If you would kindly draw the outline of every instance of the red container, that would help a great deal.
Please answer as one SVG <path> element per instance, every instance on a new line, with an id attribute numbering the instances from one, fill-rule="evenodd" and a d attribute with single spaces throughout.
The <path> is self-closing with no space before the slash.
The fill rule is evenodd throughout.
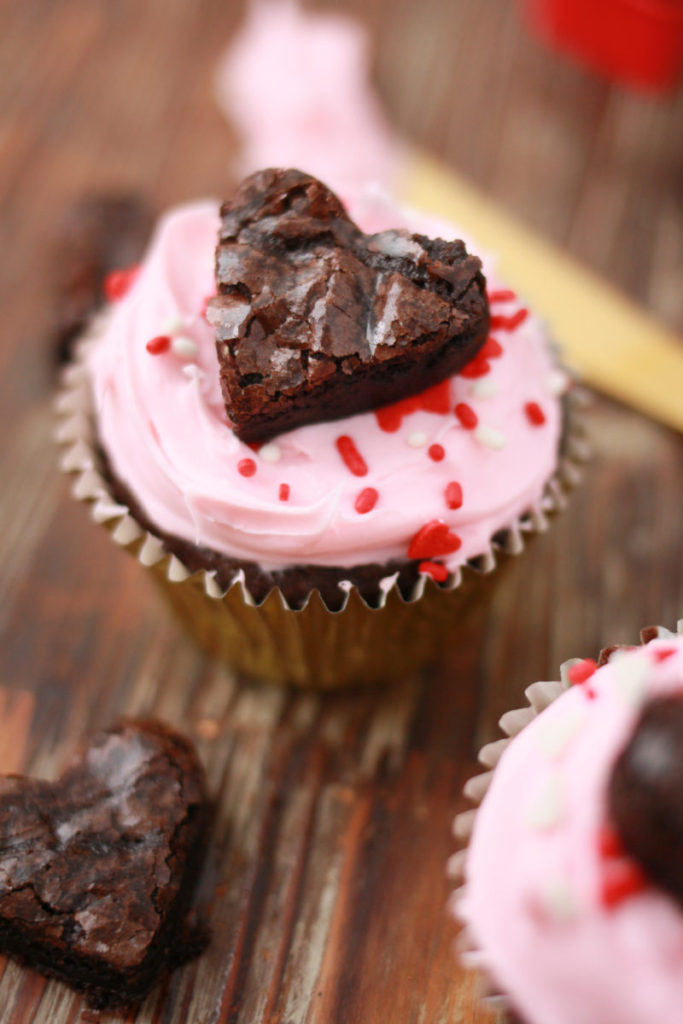
<path id="1" fill-rule="evenodd" d="M 683 71 L 683 0 L 523 0 L 527 15 L 536 31 L 547 41 L 558 48 L 572 54 L 584 63 L 609 77 L 647 88 L 665 90 L 675 86 Z"/>

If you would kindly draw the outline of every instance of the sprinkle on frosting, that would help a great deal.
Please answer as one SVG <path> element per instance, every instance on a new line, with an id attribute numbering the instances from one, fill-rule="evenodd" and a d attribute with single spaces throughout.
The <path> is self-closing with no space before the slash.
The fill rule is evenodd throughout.
<path id="1" fill-rule="evenodd" d="M 570 667 L 568 673 L 569 681 L 574 685 L 580 685 L 586 682 L 595 672 L 597 668 L 597 664 L 594 659 L 588 658 L 581 660 Z"/>
<path id="2" fill-rule="evenodd" d="M 561 777 L 558 771 L 551 771 L 543 778 L 540 786 L 527 807 L 526 821 L 530 828 L 537 830 L 543 830 L 550 829 L 556 826 L 562 818 L 564 806 Z"/>
<path id="3" fill-rule="evenodd" d="M 435 443 L 429 446 L 428 453 L 429 458 L 436 462 L 439 462 L 443 460 L 445 456 L 445 450 L 441 444 Z"/>
<path id="4" fill-rule="evenodd" d="M 477 415 L 471 407 L 466 402 L 461 402 L 455 405 L 455 414 L 463 427 L 468 430 L 472 430 L 477 427 L 478 421 Z"/>
<path id="5" fill-rule="evenodd" d="M 527 319 L 528 311 L 526 308 L 521 308 L 513 314 L 509 316 L 500 314 L 491 316 L 490 321 L 490 326 L 492 330 L 498 328 L 511 331 L 518 327 Z"/>
<path id="6" fill-rule="evenodd" d="M 171 348 L 176 355 L 183 359 L 194 359 L 198 352 L 197 344 L 191 338 L 184 336 L 175 336 L 171 342 Z"/>
<path id="7" fill-rule="evenodd" d="M 450 481 L 445 490 L 445 496 L 447 507 L 453 510 L 459 509 L 463 503 L 463 493 L 462 486 L 457 481 Z"/>
<path id="8" fill-rule="evenodd" d="M 530 423 L 535 426 L 540 426 L 546 423 L 545 415 L 539 404 L 534 401 L 525 403 L 524 410 L 527 418 Z"/>
<path id="9" fill-rule="evenodd" d="M 461 376 L 468 379 L 480 378 L 486 376 L 490 371 L 490 364 L 486 358 L 480 352 L 468 363 L 459 371 Z"/>
<path id="10" fill-rule="evenodd" d="M 601 879 L 600 898 L 602 905 L 608 909 L 614 909 L 627 899 L 643 891 L 647 886 L 647 881 L 642 870 L 636 862 L 630 859 L 625 858 L 607 861 L 604 867 L 604 872 Z"/>
<path id="11" fill-rule="evenodd" d="M 111 302 L 117 301 L 123 298 L 128 292 L 134 283 L 140 272 L 140 265 L 136 264 L 127 268 L 114 271 L 105 276 L 103 287 L 106 298 Z"/>
<path id="12" fill-rule="evenodd" d="M 488 359 L 493 359 L 500 358 L 503 354 L 503 349 L 500 343 L 493 337 L 489 336 L 483 346 L 478 355 Z"/>
<path id="13" fill-rule="evenodd" d="M 145 348 L 151 355 L 158 355 L 166 352 L 169 350 L 171 343 L 171 338 L 167 335 L 159 335 L 147 341 Z"/>
<path id="14" fill-rule="evenodd" d="M 489 303 L 499 303 L 512 301 L 516 301 L 516 294 L 514 291 L 507 289 L 499 289 L 488 292 Z"/>
<path id="15" fill-rule="evenodd" d="M 407 441 L 410 446 L 416 448 L 421 448 L 425 446 L 428 439 L 427 434 L 423 431 L 413 431 L 408 436 Z"/>
<path id="16" fill-rule="evenodd" d="M 428 575 L 437 582 L 445 582 L 448 578 L 449 573 L 446 567 L 441 563 L 430 561 L 423 561 L 418 565 L 418 570 L 420 574 Z"/>
<path id="17" fill-rule="evenodd" d="M 368 473 L 368 468 L 364 459 L 358 450 L 355 443 L 351 437 L 347 435 L 342 435 L 337 438 L 336 445 L 344 463 L 351 473 L 356 476 L 364 476 Z"/>
<path id="18" fill-rule="evenodd" d="M 290 494 L 290 485 L 287 483 L 281 483 L 279 486 L 278 496 L 280 501 L 285 502 L 289 500 Z"/>
<path id="19" fill-rule="evenodd" d="M 276 442 L 270 442 L 261 446 L 258 450 L 260 458 L 269 463 L 273 464 L 279 462 L 282 456 L 281 448 Z"/>
<path id="20" fill-rule="evenodd" d="M 502 450 L 506 444 L 506 437 L 502 432 L 488 425 L 481 424 L 475 428 L 474 436 L 478 443 L 495 450 Z"/>
<path id="21" fill-rule="evenodd" d="M 246 478 L 254 476 L 257 470 L 256 462 L 250 458 L 243 458 L 238 462 L 237 467 L 239 473 Z"/>
<path id="22" fill-rule="evenodd" d="M 375 411 L 375 416 L 380 429 L 388 433 L 394 433 L 398 431 L 402 424 L 404 417 L 420 410 L 445 415 L 450 411 L 450 381 L 446 379 L 420 393 L 383 407 Z"/>
<path id="23" fill-rule="evenodd" d="M 450 531 L 448 525 L 441 520 L 436 519 L 424 524 L 417 532 L 412 539 L 408 551 L 408 559 L 430 559 L 457 551 L 461 545 L 460 537 Z"/>
<path id="24" fill-rule="evenodd" d="M 498 392 L 498 386 L 497 382 L 490 378 L 475 380 L 470 389 L 470 395 L 476 399 L 486 399 L 493 398 Z"/>
<path id="25" fill-rule="evenodd" d="M 356 498 L 354 505 L 355 510 L 360 514 L 365 514 L 371 511 L 375 506 L 379 497 L 378 491 L 372 487 L 368 487 L 360 491 Z"/>

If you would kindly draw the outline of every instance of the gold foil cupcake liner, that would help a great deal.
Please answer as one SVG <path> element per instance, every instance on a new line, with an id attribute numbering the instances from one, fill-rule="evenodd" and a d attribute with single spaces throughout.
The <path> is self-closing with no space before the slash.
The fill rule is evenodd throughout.
<path id="1" fill-rule="evenodd" d="M 518 734 L 570 687 L 569 672 L 572 667 L 581 662 L 581 658 L 573 658 L 560 665 L 560 679 L 556 681 L 541 681 L 531 684 L 524 692 L 527 702 L 526 706 L 506 712 L 497 723 L 505 736 L 482 746 L 477 759 L 486 770 L 468 780 L 463 789 L 463 794 L 474 807 L 456 815 L 452 831 L 463 847 L 451 856 L 447 864 L 447 876 L 457 885 L 449 898 L 448 909 L 460 926 L 455 948 L 464 967 L 479 972 L 480 998 L 489 1005 L 508 1010 L 512 1009 L 507 998 L 502 992 L 469 924 L 467 917 L 460 911 L 466 889 L 466 866 L 469 843 L 472 835 L 478 809 L 488 792 L 497 766 L 506 749 Z M 644 627 L 640 634 L 641 643 L 645 644 L 654 639 L 670 639 L 677 635 L 683 635 L 683 619 L 680 619 L 675 633 L 661 626 Z M 603 649 L 597 664 L 604 664 L 615 650 L 623 649 L 625 645 L 617 645 Z"/>
<path id="2" fill-rule="evenodd" d="M 87 363 L 88 351 L 106 325 L 106 312 L 94 321 L 89 332 L 75 347 L 74 362 L 64 371 L 57 401 L 57 440 L 64 448 L 60 468 L 74 476 L 73 495 L 90 506 L 91 517 L 106 528 L 116 543 L 131 552 L 151 572 L 180 618 L 207 651 L 228 661 L 239 673 L 273 682 L 321 689 L 374 683 L 411 672 L 437 656 L 447 625 L 486 598 L 492 586 L 487 578 L 499 564 L 500 554 L 517 555 L 524 549 L 527 536 L 547 530 L 550 516 L 565 508 L 567 491 L 577 484 L 589 450 L 577 411 L 586 404 L 585 394 L 577 387 L 568 392 L 565 434 L 557 468 L 549 480 L 539 501 L 514 523 L 496 532 L 485 551 L 454 572 L 442 586 L 422 574 L 406 598 L 399 590 L 396 575 L 387 576 L 380 584 L 376 602 L 370 604 L 350 581 L 339 585 L 346 595 L 339 609 L 330 610 L 317 589 L 312 589 L 303 607 L 292 608 L 277 587 L 261 601 L 254 600 L 240 572 L 226 590 L 218 586 L 213 571 L 190 571 L 177 556 L 167 550 L 162 540 L 139 523 L 132 512 L 113 495 L 97 443 L 91 384 Z"/>

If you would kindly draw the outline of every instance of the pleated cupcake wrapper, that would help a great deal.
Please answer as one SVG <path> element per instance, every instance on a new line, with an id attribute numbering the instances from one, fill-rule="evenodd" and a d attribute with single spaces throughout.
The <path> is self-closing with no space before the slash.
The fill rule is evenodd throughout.
<path id="1" fill-rule="evenodd" d="M 573 665 L 580 663 L 582 659 L 574 658 L 563 663 L 560 668 L 560 681 L 537 681 L 524 691 L 528 702 L 526 706 L 506 712 L 498 722 L 504 737 L 481 747 L 478 760 L 487 770 L 470 778 L 463 788 L 464 795 L 475 807 L 456 815 L 453 828 L 454 835 L 465 846 L 450 857 L 447 866 L 447 875 L 457 886 L 449 900 L 449 910 L 461 927 L 456 943 L 456 952 L 465 967 L 479 972 L 481 988 L 480 996 L 485 1002 L 507 1009 L 512 1009 L 506 996 L 501 991 L 465 915 L 461 908 L 466 889 L 465 873 L 469 842 L 472 835 L 478 809 L 488 792 L 497 766 L 504 752 L 517 735 L 534 719 L 570 687 L 569 672 Z M 640 632 L 641 643 L 645 644 L 654 639 L 671 639 L 677 635 L 683 635 L 683 619 L 680 619 L 675 633 L 661 626 L 644 627 Z M 598 664 L 604 664 L 615 650 L 624 649 L 626 645 L 617 645 L 602 650 Z"/>
<path id="2" fill-rule="evenodd" d="M 542 496 L 526 514 L 493 536 L 486 550 L 449 575 L 444 585 L 438 585 L 427 575 L 421 575 L 406 599 L 400 594 L 395 573 L 381 581 L 376 602 L 369 604 L 350 580 L 339 584 L 345 595 L 340 608 L 330 609 L 318 589 L 312 589 L 302 608 L 292 608 L 279 588 L 274 587 L 263 600 L 256 600 L 246 585 L 243 572 L 238 572 L 226 590 L 219 586 L 212 571 L 190 571 L 177 556 L 167 551 L 162 540 L 139 523 L 130 509 L 115 498 L 104 473 L 96 437 L 91 383 L 87 362 L 88 351 L 107 323 L 106 312 L 94 321 L 87 335 L 75 345 L 74 362 L 64 371 L 57 401 L 58 426 L 57 439 L 64 448 L 60 468 L 74 476 L 73 495 L 90 505 L 92 519 L 106 527 L 116 543 L 132 552 L 143 566 L 151 570 L 189 626 L 199 591 L 208 600 L 203 642 L 212 649 L 238 642 L 252 635 L 256 663 L 260 644 L 263 663 L 245 670 L 251 673 L 305 685 L 312 669 L 333 676 L 322 644 L 331 642 L 350 665 L 345 675 L 351 674 L 354 648 L 357 662 L 374 662 L 367 676 L 389 675 L 384 632 L 379 634 L 378 614 L 386 609 L 395 623 L 387 639 L 406 648 L 405 629 L 417 634 L 416 644 L 428 653 L 435 644 L 434 630 L 428 630 L 428 618 L 439 613 L 446 593 L 458 590 L 468 575 L 487 575 L 497 567 L 500 552 L 514 556 L 524 550 L 526 536 L 547 530 L 550 516 L 566 506 L 566 492 L 578 484 L 589 449 L 580 420 L 580 410 L 586 405 L 586 394 L 576 387 L 569 392 L 563 450 L 556 470 L 548 481 Z M 275 643 L 282 651 L 281 659 L 299 656 L 300 670 L 287 671 L 288 680 L 276 678 L 283 673 L 266 664 L 265 646 Z M 261 610 L 260 622 L 245 623 L 244 607 Z M 302 659 L 316 647 L 322 652 L 306 670 Z M 344 634 L 334 644 L 332 622 L 345 625 Z M 396 659 L 397 668 L 410 669 L 410 659 Z M 381 638 L 383 650 L 372 650 Z M 225 633 L 225 644 L 220 644 L 220 631 Z M 365 647 L 364 658 L 360 656 L 360 644 Z"/>

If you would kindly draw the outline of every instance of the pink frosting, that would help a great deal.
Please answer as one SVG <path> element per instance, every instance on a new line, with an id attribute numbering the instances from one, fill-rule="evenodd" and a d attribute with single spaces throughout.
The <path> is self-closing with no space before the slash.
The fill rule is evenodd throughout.
<path id="1" fill-rule="evenodd" d="M 372 181 L 391 189 L 400 170 L 402 147 L 389 126 L 369 82 L 367 37 L 360 23 L 337 13 L 304 11 L 291 0 L 259 0 L 250 5 L 244 25 L 221 62 L 216 75 L 216 89 L 219 106 L 239 130 L 243 141 L 241 168 L 245 174 L 265 166 L 296 166 L 316 175 L 347 199 L 355 195 Z"/>
<path id="2" fill-rule="evenodd" d="M 218 219 L 216 203 L 202 201 L 172 211 L 162 219 L 136 282 L 125 297 L 115 304 L 108 327 L 96 344 L 91 359 L 100 435 L 117 475 L 131 488 L 152 520 L 166 532 L 237 558 L 256 561 L 267 569 L 303 563 L 346 566 L 406 557 L 411 539 L 428 521 L 441 520 L 461 541 L 461 548 L 439 559 L 450 571 L 487 549 L 491 535 L 537 503 L 556 465 L 561 416 L 557 376 L 540 321 L 530 315 L 519 327 L 493 330 L 503 349 L 484 378 L 453 377 L 442 390 L 447 412 L 413 411 L 392 434 L 381 427 L 374 412 L 356 415 L 337 422 L 309 425 L 282 435 L 256 452 L 241 442 L 230 429 L 221 395 L 213 332 L 200 314 L 207 296 L 214 292 L 213 265 Z M 434 229 L 434 222 L 401 216 L 388 203 L 366 201 L 354 211 L 364 226 L 377 230 L 391 226 Z M 366 476 L 353 475 L 339 454 L 337 438 L 350 436 L 368 466 Z M 453 411 L 457 403 L 467 403 L 479 418 L 478 430 L 465 429 Z M 150 338 L 173 335 L 175 348 L 154 356 L 145 347 Z M 359 493 L 368 487 L 378 492 L 375 507 L 363 514 L 355 509 Z M 463 499 L 461 508 L 448 508 L 446 489 L 453 482 L 461 484 Z M 546 421 L 539 426 L 530 422 L 524 405 L 536 401 Z M 493 304 L 493 314 L 510 315 L 520 308 L 515 300 Z M 283 483 L 289 488 L 288 501 L 280 498 Z"/>
<path id="3" fill-rule="evenodd" d="M 600 898 L 606 865 L 596 839 L 605 821 L 606 789 L 612 766 L 630 734 L 644 697 L 683 690 L 683 637 L 662 638 L 629 653 L 618 653 L 589 679 L 590 689 L 574 685 L 526 728 L 504 752 L 476 820 L 467 860 L 465 897 L 461 908 L 480 946 L 488 968 L 529 1024 L 679 1024 L 683 1002 L 683 912 L 665 893 L 650 887 L 608 909 Z M 674 653 L 659 661 L 666 649 Z"/>

